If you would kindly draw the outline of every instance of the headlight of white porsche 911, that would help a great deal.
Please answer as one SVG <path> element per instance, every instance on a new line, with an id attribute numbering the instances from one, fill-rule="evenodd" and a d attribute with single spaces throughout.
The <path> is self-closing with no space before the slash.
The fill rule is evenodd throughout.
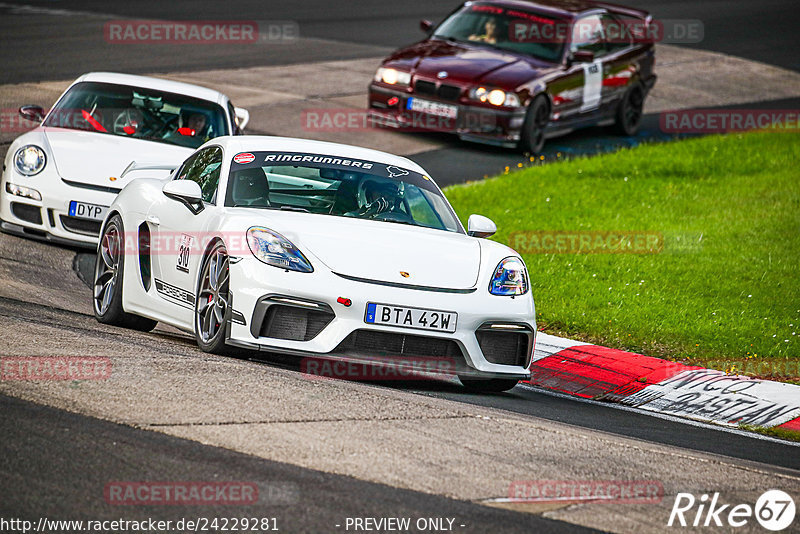
<path id="1" fill-rule="evenodd" d="M 26 145 L 17 150 L 14 156 L 14 163 L 17 171 L 21 174 L 27 176 L 32 176 L 37 174 L 42 171 L 46 163 L 46 156 L 43 150 L 39 147 L 35 145 Z"/>
<path id="2" fill-rule="evenodd" d="M 247 244 L 255 257 L 266 264 L 285 269 L 308 273 L 313 272 L 313 267 L 305 256 L 286 238 L 280 234 L 263 227 L 251 227 L 247 232 Z"/>
<path id="3" fill-rule="evenodd" d="M 528 276 L 524 264 L 520 258 L 514 257 L 507 257 L 499 263 L 494 272 L 489 288 L 490 293 L 494 295 L 507 296 L 523 295 L 528 292 L 529 287 Z"/>

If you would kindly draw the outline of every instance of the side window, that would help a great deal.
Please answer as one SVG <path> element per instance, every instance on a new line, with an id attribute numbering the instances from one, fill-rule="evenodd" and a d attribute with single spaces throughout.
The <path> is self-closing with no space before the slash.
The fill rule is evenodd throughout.
<path id="1" fill-rule="evenodd" d="M 436 215 L 433 209 L 428 202 L 423 194 L 419 191 L 417 187 L 409 184 L 405 185 L 405 197 L 408 203 L 409 208 L 414 221 L 429 227 L 440 227 L 441 222 Z"/>
<path id="2" fill-rule="evenodd" d="M 606 49 L 602 23 L 599 15 L 590 15 L 577 20 L 573 27 L 570 52 L 580 51 L 588 51 L 594 53 L 595 57 L 600 57 L 606 54 Z"/>
<path id="3" fill-rule="evenodd" d="M 610 15 L 602 15 L 603 33 L 605 37 L 606 46 L 609 54 L 628 48 L 632 43 L 631 24 Z"/>
<path id="4" fill-rule="evenodd" d="M 242 131 L 239 127 L 238 120 L 235 113 L 235 107 L 230 100 L 228 102 L 228 112 L 230 116 L 230 120 L 232 121 L 233 125 L 233 135 L 242 135 Z"/>
<path id="5" fill-rule="evenodd" d="M 186 162 L 180 172 L 178 179 L 183 179 L 195 181 L 200 185 L 202 192 L 202 197 L 205 202 L 214 202 L 219 181 L 222 161 L 222 150 L 218 147 L 209 147 L 199 152 Z"/>

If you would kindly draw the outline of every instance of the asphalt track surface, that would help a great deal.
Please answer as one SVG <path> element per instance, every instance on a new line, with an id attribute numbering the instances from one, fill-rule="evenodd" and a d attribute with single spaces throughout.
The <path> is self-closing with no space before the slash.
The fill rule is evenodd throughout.
<path id="1" fill-rule="evenodd" d="M 420 19 L 441 20 L 459 3 L 452 0 L 407 1 L 389 2 L 379 0 L 336 2 L 322 0 L 294 1 L 290 0 L 263 2 L 256 0 L 225 1 L 205 0 L 188 3 L 147 0 L 134 2 L 19 0 L 0 4 L 45 8 L 36 17 L 25 20 L 12 17 L 0 17 L 0 36 L 4 67 L 0 80 L 14 82 L 73 78 L 77 72 L 123 69 L 132 73 L 268 65 L 360 57 L 365 51 L 357 46 L 393 48 L 407 44 L 421 37 L 418 25 Z M 720 52 L 800 71 L 799 38 L 797 31 L 797 4 L 794 0 L 688 2 L 684 0 L 633 1 L 623 3 L 646 9 L 657 19 L 698 19 L 704 24 L 704 36 L 701 43 L 685 45 Z M 238 20 L 295 21 L 299 26 L 301 36 L 339 42 L 340 46 L 324 44 L 286 52 L 277 47 L 240 46 L 186 47 L 178 54 L 168 47 L 151 54 L 151 47 L 135 45 L 112 47 L 104 46 L 102 33 L 85 30 L 95 28 L 98 22 L 115 18 L 178 20 Z M 11 8 L 0 6 L 0 13 Z M 73 14 L 58 14 L 59 9 Z"/>
<path id="2" fill-rule="evenodd" d="M 189 4 L 164 2 L 19 2 L 15 5 L 41 6 L 41 10 L 0 5 L 0 82 L 5 83 L 72 78 L 79 72 L 104 69 L 142 72 L 259 66 L 372 56 L 378 48 L 392 49 L 418 37 L 417 23 L 420 18 L 437 20 L 450 11 L 455 2 L 276 2 L 211 2 L 206 0 Z M 300 490 L 304 500 L 287 508 L 285 503 L 256 510 L 258 516 L 285 514 L 287 531 L 332 531 L 331 522 L 342 516 L 454 516 L 468 518 L 469 531 L 583 532 L 582 527 L 369 482 L 262 459 L 222 449 L 0 396 L 0 516 L 37 517 L 45 515 L 99 519 L 119 517 L 119 510 L 102 503 L 102 485 L 112 479 L 142 479 L 201 480 L 204 476 L 229 480 L 246 477 L 267 485 L 276 479 Z M 628 437 L 727 457 L 788 470 L 800 470 L 800 455 L 796 446 L 597 404 L 576 401 L 521 386 L 503 395 L 473 395 L 446 384 L 408 384 L 390 386 L 419 396 L 445 399 Z M 743 0 L 734 2 L 629 2 L 648 9 L 658 18 L 703 20 L 706 38 L 698 46 L 800 71 L 797 49 L 795 1 L 753 2 Z M 302 36 L 312 38 L 304 48 L 287 54 L 270 47 L 190 47 L 176 55 L 172 49 L 103 46 L 102 37 L 85 30 L 113 18 L 292 20 L 299 23 Z M 504 151 L 455 143 L 448 147 L 414 157 L 430 170 L 455 160 L 471 173 L 488 158 L 508 157 Z M 608 149 L 597 142 L 597 131 L 587 130 L 549 148 L 568 151 L 584 143 L 590 152 Z M 6 255 L 0 259 L 14 264 L 18 277 L 36 277 L 35 263 Z M 160 519 L 193 514 L 225 516 L 225 510 L 158 510 Z M 278 359 L 258 365 L 297 369 L 296 362 Z M 10 17 L 3 14 L 12 10 L 34 16 Z M 81 256 L 78 265 L 90 265 L 91 255 Z M 147 516 L 149 510 L 135 510 L 130 517 Z M 54 305 L 53 313 L 64 311 Z"/>
<path id="3" fill-rule="evenodd" d="M 13 517 L 37 522 L 39 518 L 61 519 L 74 518 L 143 520 L 149 517 L 177 521 L 183 518 L 210 518 L 237 517 L 274 518 L 281 532 L 343 532 L 346 517 L 456 517 L 455 532 L 590 533 L 596 530 L 544 518 L 396 488 L 265 460 L 219 448 L 82 416 L 0 395 L 0 431 L 4 441 L 0 470 L 4 488 L 0 505 L 0 517 Z M 245 481 L 259 486 L 259 503 L 248 506 L 213 505 L 161 507 L 156 514 L 146 506 L 112 506 L 104 500 L 104 488 L 110 480 Z"/>

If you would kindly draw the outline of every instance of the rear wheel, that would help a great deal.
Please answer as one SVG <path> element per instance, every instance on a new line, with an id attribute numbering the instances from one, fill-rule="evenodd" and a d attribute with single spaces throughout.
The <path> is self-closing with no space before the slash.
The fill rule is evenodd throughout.
<path id="1" fill-rule="evenodd" d="M 229 258 L 225 247 L 221 242 L 217 242 L 209 252 L 204 261 L 199 281 L 195 309 L 195 336 L 198 345 L 203 351 L 218 354 L 226 352 L 225 340 L 227 323 L 230 316 L 229 279 Z"/>
<path id="2" fill-rule="evenodd" d="M 540 153 L 542 151 L 545 141 L 545 137 L 544 133 L 550 117 L 550 107 L 547 99 L 543 94 L 537 95 L 527 109 L 525 121 L 523 125 L 519 147 L 524 152 L 528 152 L 533 155 Z"/>
<path id="3" fill-rule="evenodd" d="M 490 379 L 477 379 L 459 376 L 459 379 L 465 388 L 472 391 L 481 392 L 502 392 L 510 390 L 518 384 L 519 380 L 515 379 L 498 378 Z"/>
<path id="4" fill-rule="evenodd" d="M 156 321 L 125 312 L 122 307 L 123 276 L 125 263 L 124 234 L 122 220 L 119 215 L 115 215 L 107 223 L 101 236 L 95 267 L 93 305 L 95 317 L 101 323 L 143 331 L 150 331 L 157 325 Z"/>
<path id="5" fill-rule="evenodd" d="M 615 128 L 620 135 L 630 136 L 636 135 L 640 127 L 643 114 L 643 108 L 645 97 L 644 89 L 640 83 L 636 83 L 628 89 L 618 107 L 616 117 Z"/>

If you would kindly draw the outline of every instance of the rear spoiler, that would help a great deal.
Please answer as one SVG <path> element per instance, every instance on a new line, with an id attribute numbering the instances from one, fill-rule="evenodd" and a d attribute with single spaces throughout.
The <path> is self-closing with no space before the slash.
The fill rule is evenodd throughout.
<path id="1" fill-rule="evenodd" d="M 131 172 L 135 171 L 152 170 L 166 170 L 172 172 L 183 162 L 175 163 L 164 163 L 140 164 L 134 160 L 126 167 L 118 178 L 122 178 Z"/>

